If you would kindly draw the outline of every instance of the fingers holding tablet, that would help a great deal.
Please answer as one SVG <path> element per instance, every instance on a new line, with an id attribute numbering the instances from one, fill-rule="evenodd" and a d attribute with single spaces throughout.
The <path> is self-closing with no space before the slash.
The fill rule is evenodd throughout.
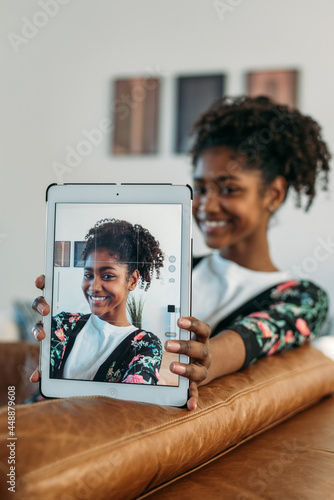
<path id="1" fill-rule="evenodd" d="M 165 347 L 167 351 L 186 355 L 198 361 L 199 360 L 203 366 L 209 367 L 211 360 L 209 349 L 209 339 L 211 331 L 209 325 L 193 317 L 189 317 L 187 318 L 179 318 L 178 322 L 178 326 L 183 329 L 187 330 L 195 335 L 195 339 L 186 341 L 182 340 L 175 340 L 177 341 L 170 340 L 166 342 Z"/>
<path id="2" fill-rule="evenodd" d="M 50 311 L 50 308 L 43 296 L 39 296 L 33 301 L 32 305 L 32 309 L 44 316 L 48 315 Z M 32 333 L 36 340 L 40 341 L 45 338 L 45 334 L 42 322 L 39 322 L 34 325 L 32 329 Z M 43 290 L 45 285 L 45 279 L 44 274 L 35 279 L 35 284 L 37 288 Z"/>
<path id="3" fill-rule="evenodd" d="M 195 339 L 187 341 L 182 340 L 174 341 L 171 340 L 166 342 L 165 347 L 166 351 L 185 355 L 192 359 L 190 364 L 184 364 L 176 362 L 171 363 L 170 368 L 171 372 L 185 377 L 190 380 L 189 391 L 189 398 L 187 404 L 188 410 L 196 409 L 198 398 L 198 385 L 206 379 L 208 370 L 211 363 L 211 355 L 209 349 L 209 345 L 210 329 L 209 325 L 192 317 L 187 318 L 179 318 L 178 325 L 182 328 L 192 332 L 195 336 Z"/>
<path id="4" fill-rule="evenodd" d="M 198 399 L 198 386 L 196 382 L 192 381 L 189 386 L 189 398 L 187 402 L 187 406 L 188 410 L 192 411 L 197 409 Z"/>
<path id="5" fill-rule="evenodd" d="M 34 301 L 32 305 L 32 308 L 37 312 L 43 316 L 44 316 L 48 315 L 50 311 L 50 307 L 49 306 L 45 300 L 43 296 L 38 296 Z"/>
<path id="6" fill-rule="evenodd" d="M 35 339 L 39 341 L 43 340 L 45 338 L 45 334 L 42 323 L 37 323 L 33 326 L 32 331 L 32 333 Z"/>
<path id="7" fill-rule="evenodd" d="M 43 296 L 39 296 L 33 301 L 32 306 L 33 310 L 34 310 L 43 316 L 45 316 L 49 314 L 50 310 L 50 308 L 48 304 L 45 300 Z M 43 275 L 38 276 L 35 281 L 35 285 L 39 290 L 44 290 L 45 284 L 45 276 Z"/>
<path id="8" fill-rule="evenodd" d="M 32 374 L 29 379 L 31 383 L 37 383 L 40 379 L 40 375 L 39 368 L 36 368 L 34 372 Z"/>
<path id="9" fill-rule="evenodd" d="M 45 276 L 43 275 L 41 275 L 37 277 L 35 281 L 35 286 L 40 289 L 43 290 L 45 286 Z"/>
<path id="10" fill-rule="evenodd" d="M 33 301 L 32 306 L 33 310 L 44 316 L 50 313 L 50 308 L 43 297 L 39 296 Z M 41 322 L 39 322 L 34 325 L 32 329 L 32 333 L 34 337 L 38 342 L 44 339 L 46 335 Z M 42 276 L 37 277 L 35 281 L 35 286 L 43 291 L 45 284 L 45 279 L 44 275 L 40 275 Z M 40 379 L 40 372 L 38 366 L 34 371 L 29 378 L 30 382 L 37 383 Z"/>

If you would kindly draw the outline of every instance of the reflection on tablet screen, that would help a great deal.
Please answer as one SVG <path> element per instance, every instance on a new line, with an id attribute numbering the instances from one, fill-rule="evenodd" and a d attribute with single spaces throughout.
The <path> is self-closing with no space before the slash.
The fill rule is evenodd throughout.
<path id="1" fill-rule="evenodd" d="M 57 203 L 56 207 L 51 339 L 50 378 L 88 380 L 104 382 L 178 386 L 178 376 L 169 371 L 170 362 L 179 360 L 179 355 L 165 352 L 162 347 L 167 339 L 179 339 L 177 320 L 180 315 L 181 245 L 181 226 L 182 206 L 178 204 L 121 204 L 113 205 L 101 204 Z"/>

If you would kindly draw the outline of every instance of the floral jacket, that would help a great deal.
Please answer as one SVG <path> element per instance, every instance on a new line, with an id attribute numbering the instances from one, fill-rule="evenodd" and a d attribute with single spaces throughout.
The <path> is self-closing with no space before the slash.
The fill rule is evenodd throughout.
<path id="1" fill-rule="evenodd" d="M 246 303 L 220 322 L 211 334 L 213 336 L 222 331 L 227 329 L 235 331 L 241 336 L 245 344 L 246 354 L 245 366 L 264 356 L 269 356 L 277 352 L 307 343 L 313 338 L 320 334 L 328 309 L 328 299 L 326 293 L 312 282 L 304 280 L 291 280 L 269 288 Z"/>
<path id="2" fill-rule="evenodd" d="M 158 337 L 151 333 L 141 330 L 136 330 L 130 334 L 124 339 L 99 368 L 93 380 L 95 381 L 110 382 L 136 383 L 156 385 L 160 378 L 159 373 L 162 357 L 162 346 Z M 51 355 L 50 378 L 62 378 L 65 363 L 67 358 L 73 347 L 76 337 L 88 320 L 91 314 L 82 315 L 78 313 L 74 314 L 62 312 L 52 319 L 51 344 Z"/>

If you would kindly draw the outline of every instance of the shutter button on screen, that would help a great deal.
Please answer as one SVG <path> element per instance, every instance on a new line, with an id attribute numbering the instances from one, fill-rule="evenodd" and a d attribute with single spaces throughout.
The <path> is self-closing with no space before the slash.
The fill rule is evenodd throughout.
<path id="1" fill-rule="evenodd" d="M 117 390 L 112 388 L 108 390 L 108 396 L 111 397 L 116 397 L 117 395 Z"/>

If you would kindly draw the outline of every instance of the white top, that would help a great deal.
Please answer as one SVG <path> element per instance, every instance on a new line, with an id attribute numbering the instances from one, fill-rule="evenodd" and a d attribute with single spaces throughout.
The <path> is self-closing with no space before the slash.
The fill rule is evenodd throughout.
<path id="1" fill-rule="evenodd" d="M 76 379 L 92 380 L 99 368 L 108 357 L 125 338 L 137 328 L 132 325 L 124 327 L 118 327 L 100 319 L 97 315 L 91 314 L 86 324 L 78 334 L 76 338 L 72 349 L 65 363 L 63 378 Z"/>
<path id="2" fill-rule="evenodd" d="M 219 322 L 252 298 L 274 285 L 290 280 L 293 277 L 287 272 L 261 272 L 248 269 L 221 257 L 218 252 L 214 252 L 213 254 L 203 259 L 195 268 L 193 272 L 193 294 L 192 315 L 209 324 L 212 330 L 216 327 Z"/>

